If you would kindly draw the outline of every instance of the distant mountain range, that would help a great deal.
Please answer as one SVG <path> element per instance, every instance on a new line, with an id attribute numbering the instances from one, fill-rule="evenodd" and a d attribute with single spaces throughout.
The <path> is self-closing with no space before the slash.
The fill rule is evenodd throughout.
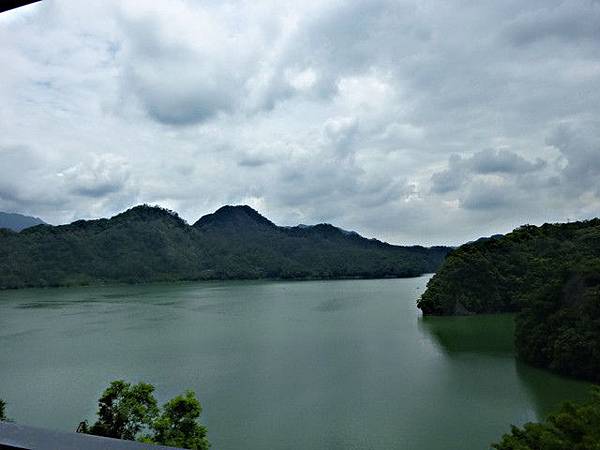
<path id="1" fill-rule="evenodd" d="M 450 247 L 395 246 L 326 224 L 279 227 L 249 206 L 225 206 L 189 225 L 174 212 L 158 207 L 141 204 L 109 219 L 83 220 L 60 226 L 38 225 L 18 232 L 0 229 L 0 288 L 59 286 L 122 282 L 126 283 L 177 280 L 241 279 L 307 279 L 407 277 L 436 271 Z"/>
<path id="2" fill-rule="evenodd" d="M 0 228 L 4 228 L 9 229 L 15 231 L 19 231 L 36 225 L 45 224 L 45 222 L 38 218 L 19 214 L 13 213 L 0 212 Z"/>

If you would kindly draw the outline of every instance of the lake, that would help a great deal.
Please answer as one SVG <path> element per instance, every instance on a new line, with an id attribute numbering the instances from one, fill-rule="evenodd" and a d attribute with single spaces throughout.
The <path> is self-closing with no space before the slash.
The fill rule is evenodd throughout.
<path id="1" fill-rule="evenodd" d="M 584 399 L 589 385 L 526 366 L 514 359 L 511 315 L 444 318 L 422 318 L 415 304 L 429 277 L 406 279 L 285 282 L 216 282 L 7 291 L 0 292 L 0 397 L 8 401 L 8 416 L 24 424 L 74 431 L 81 419 L 94 419 L 97 398 L 110 381 L 120 378 L 133 382 L 142 380 L 155 384 L 160 403 L 189 388 L 195 390 L 204 408 L 202 422 L 207 425 L 214 450 L 262 449 L 333 449 L 482 450 L 513 425 L 540 418 L 566 399 Z"/>

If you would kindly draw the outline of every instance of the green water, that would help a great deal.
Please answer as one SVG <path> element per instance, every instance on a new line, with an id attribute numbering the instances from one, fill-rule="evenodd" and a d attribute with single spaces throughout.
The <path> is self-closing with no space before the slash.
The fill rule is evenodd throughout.
<path id="1" fill-rule="evenodd" d="M 490 316 L 459 318 L 421 318 L 414 304 L 426 284 L 427 277 L 410 279 L 297 282 L 234 282 L 11 291 L 0 292 L 0 398 L 7 399 L 9 416 L 21 423 L 73 431 L 81 419 L 94 417 L 96 399 L 109 381 L 119 378 L 155 383 L 160 402 L 190 388 L 196 390 L 204 407 L 203 417 L 214 449 L 380 449 L 467 450 L 484 449 L 514 424 L 539 418 L 565 399 L 583 399 L 588 386 L 519 364 L 513 357 L 511 316 Z"/>

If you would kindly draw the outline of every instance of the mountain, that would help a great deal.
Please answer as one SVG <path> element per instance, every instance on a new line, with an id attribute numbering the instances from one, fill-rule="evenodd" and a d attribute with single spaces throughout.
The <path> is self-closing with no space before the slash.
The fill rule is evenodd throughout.
<path id="1" fill-rule="evenodd" d="M 425 315 L 445 315 L 516 312 L 515 344 L 519 356 L 530 363 L 562 373 L 600 382 L 600 285 L 600 218 L 587 221 L 557 224 L 545 224 L 539 227 L 529 225 L 523 226 L 506 235 L 464 245 L 450 252 L 439 271 L 431 278 L 417 305 Z"/>
<path id="2" fill-rule="evenodd" d="M 206 215 L 200 218 L 193 226 L 198 229 L 207 229 L 212 228 L 221 230 L 225 229 L 233 231 L 239 230 L 258 229 L 276 229 L 276 225 L 261 215 L 252 208 L 246 205 L 236 206 L 226 205 L 211 214 Z"/>
<path id="3" fill-rule="evenodd" d="M 13 231 L 20 231 L 26 228 L 45 223 L 40 218 L 23 215 L 15 213 L 10 213 L 0 212 L 0 228 L 4 228 L 9 229 Z"/>
<path id="4" fill-rule="evenodd" d="M 189 225 L 174 212 L 141 204 L 109 219 L 83 220 L 60 226 L 40 225 L 16 233 L 0 229 L 0 288 L 12 288 L 42 286 L 64 286 L 96 283 L 165 281 L 171 280 L 246 279 L 276 278 L 281 279 L 317 279 L 359 277 L 365 278 L 414 276 L 436 271 L 449 249 L 445 247 L 395 246 L 373 239 L 367 239 L 328 224 L 310 226 L 282 227 L 276 225 L 248 206 L 225 206 Z"/>

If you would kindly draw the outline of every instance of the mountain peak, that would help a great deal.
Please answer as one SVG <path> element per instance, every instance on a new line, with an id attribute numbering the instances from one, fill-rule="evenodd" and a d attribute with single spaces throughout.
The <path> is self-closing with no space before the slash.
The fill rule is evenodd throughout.
<path id="1" fill-rule="evenodd" d="M 221 227 L 264 227 L 273 228 L 277 226 L 248 205 L 226 205 L 216 210 L 213 214 L 208 214 L 200 218 L 193 226 L 199 228 L 209 227 L 215 225 Z"/>
<path id="2" fill-rule="evenodd" d="M 36 217 L 28 216 L 16 213 L 10 213 L 0 212 L 0 228 L 5 228 L 14 231 L 18 232 L 24 229 L 37 225 L 45 224 L 45 222 L 40 219 Z"/>
<path id="3" fill-rule="evenodd" d="M 153 206 L 146 204 L 142 204 L 133 207 L 111 218 L 111 220 L 140 220 L 145 221 L 160 218 L 177 221 L 179 223 L 185 224 L 185 221 L 174 211 L 158 206 Z"/>

